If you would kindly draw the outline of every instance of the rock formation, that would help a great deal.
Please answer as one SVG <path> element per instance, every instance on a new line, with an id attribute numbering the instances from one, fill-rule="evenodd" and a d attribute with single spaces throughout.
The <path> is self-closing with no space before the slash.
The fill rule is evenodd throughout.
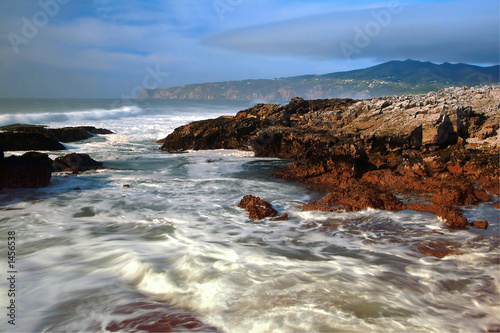
<path id="1" fill-rule="evenodd" d="M 11 156 L 4 159 L 3 152 L 0 155 L 0 190 L 7 188 L 36 188 L 46 186 L 49 184 L 51 178 L 52 166 L 52 161 L 47 154 L 43 154 L 34 152 L 30 152 L 26 153 L 21 156 Z"/>
<path id="2" fill-rule="evenodd" d="M 53 172 L 70 171 L 74 174 L 90 170 L 102 169 L 103 162 L 98 162 L 93 159 L 87 154 L 72 153 L 61 157 L 56 158 L 53 164 Z"/>
<path id="3" fill-rule="evenodd" d="M 461 214 L 459 207 L 463 205 L 473 205 L 490 200 L 490 195 L 499 195 L 500 86 L 485 86 L 476 88 L 450 88 L 426 94 L 378 98 L 357 101 L 349 99 L 315 100 L 309 101 L 294 97 L 288 105 L 258 104 L 231 117 L 226 116 L 192 123 L 178 128 L 161 142 L 161 150 L 172 151 L 191 149 L 230 149 L 253 150 L 256 156 L 277 157 L 296 160 L 292 164 L 277 172 L 275 176 L 291 180 L 324 184 L 331 187 L 331 193 L 323 199 L 304 205 L 303 209 L 317 209 L 331 211 L 364 209 L 368 207 L 390 210 L 410 209 L 439 215 L 450 227 L 465 228 L 470 224 Z M 412 197 L 411 205 L 400 199 Z"/>
<path id="4" fill-rule="evenodd" d="M 269 202 L 266 201 L 252 195 L 247 195 L 242 198 L 238 206 L 244 209 L 249 212 L 249 218 L 252 220 L 262 219 L 266 217 L 275 217 L 278 213 L 272 206 Z"/>
<path id="5" fill-rule="evenodd" d="M 113 134 L 113 132 L 108 130 L 87 126 L 73 127 L 69 127 L 54 129 L 39 125 L 33 125 L 16 124 L 0 127 L 0 150 L 7 151 L 43 150 L 65 150 L 66 148 L 60 142 L 66 143 L 79 141 L 88 139 L 98 134 Z"/>

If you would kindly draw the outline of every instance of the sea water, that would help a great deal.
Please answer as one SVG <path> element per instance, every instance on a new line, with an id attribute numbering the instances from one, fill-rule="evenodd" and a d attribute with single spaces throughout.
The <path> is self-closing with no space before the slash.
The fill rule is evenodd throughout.
<path id="1" fill-rule="evenodd" d="M 450 230 L 435 215 L 404 211 L 396 213 L 370 209 L 354 213 L 303 212 L 299 206 L 324 195 L 319 189 L 270 177 L 271 173 L 290 162 L 272 158 L 255 158 L 251 152 L 225 150 L 170 153 L 160 151 L 156 140 L 163 138 L 178 126 L 197 120 L 233 114 L 254 104 L 246 101 L 201 101 L 23 100 L 0 100 L 0 125 L 15 123 L 43 124 L 52 127 L 88 125 L 112 130 L 115 134 L 97 136 L 89 140 L 67 144 L 68 151 L 48 152 L 52 158 L 73 152 L 87 153 L 105 165 L 106 169 L 74 175 L 63 173 L 54 174 L 48 187 L 37 189 L 7 189 L 0 193 L 0 251 L 2 278 L 0 284 L 0 332 L 105 331 L 114 324 L 137 318 L 161 319 L 164 315 L 189 313 L 207 325 L 223 332 L 482 332 L 500 330 L 500 282 L 499 216 L 492 203 L 465 208 L 465 216 L 472 220 L 489 220 L 489 230 Z M 289 221 L 249 220 L 247 212 L 237 207 L 239 200 L 249 193 L 270 201 L 280 213 L 288 213 Z M 16 231 L 15 326 L 8 323 L 9 288 L 7 236 L 9 231 Z M 417 247 L 443 243 L 460 253 L 440 259 L 420 254 Z M 135 329 L 133 322 L 123 332 Z"/>

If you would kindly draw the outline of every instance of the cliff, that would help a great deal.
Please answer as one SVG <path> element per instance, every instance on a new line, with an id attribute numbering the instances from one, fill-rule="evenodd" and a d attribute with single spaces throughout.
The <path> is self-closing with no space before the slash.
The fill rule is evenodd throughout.
<path id="1" fill-rule="evenodd" d="M 442 217 L 451 227 L 466 228 L 470 224 L 461 214 L 459 207 L 490 200 L 490 195 L 499 196 L 499 160 L 500 86 L 484 86 L 477 88 L 451 88 L 425 94 L 377 98 L 364 100 L 338 99 L 308 101 L 294 97 L 288 105 L 258 104 L 231 117 L 226 116 L 192 123 L 178 128 L 162 141 L 162 149 L 168 151 L 191 149 L 238 149 L 254 151 L 256 156 L 280 157 L 297 161 L 277 172 L 275 176 L 291 180 L 324 184 L 331 187 L 330 195 L 319 201 L 310 203 L 302 208 L 332 211 L 364 209 L 368 207 L 392 210 L 411 209 L 435 214 Z"/>
<path id="2" fill-rule="evenodd" d="M 445 63 L 440 65 L 426 62 L 407 60 L 405 61 L 392 61 L 365 69 L 321 75 L 309 75 L 268 80 L 254 80 L 232 81 L 188 85 L 163 89 L 144 89 L 138 94 L 138 98 L 180 99 L 223 100 L 272 100 L 281 101 L 289 100 L 295 96 L 300 96 L 306 99 L 337 98 L 364 98 L 425 92 L 438 90 L 450 86 L 473 86 L 481 84 L 499 83 L 499 66 L 483 67 L 461 64 L 453 64 Z"/>

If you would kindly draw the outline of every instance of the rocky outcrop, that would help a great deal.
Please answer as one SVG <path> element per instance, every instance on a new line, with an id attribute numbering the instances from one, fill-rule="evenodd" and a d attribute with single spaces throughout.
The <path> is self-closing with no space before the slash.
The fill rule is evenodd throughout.
<path id="1" fill-rule="evenodd" d="M 102 169 L 103 163 L 94 160 L 87 154 L 72 153 L 61 157 L 56 158 L 53 164 L 53 172 L 69 171 L 76 174 L 82 172 L 90 170 Z"/>
<path id="2" fill-rule="evenodd" d="M 10 156 L 5 158 L 3 151 L 0 151 L 0 191 L 6 188 L 36 188 L 48 186 L 50 182 L 52 172 L 69 171 L 76 174 L 81 172 L 103 168 L 103 163 L 96 161 L 86 154 L 73 153 L 65 156 L 59 157 L 54 161 L 46 154 L 35 152 L 28 152 L 20 156 Z"/>
<path id="3" fill-rule="evenodd" d="M 7 188 L 37 188 L 46 186 L 50 183 L 52 168 L 52 161 L 47 154 L 43 154 L 34 152 L 29 152 L 19 156 L 12 156 L 4 158 L 2 152 L 0 160 L 0 190 Z"/>
<path id="4" fill-rule="evenodd" d="M 69 127 L 54 129 L 39 125 L 33 125 L 16 124 L 0 127 L 0 150 L 9 151 L 42 150 L 66 150 L 65 146 L 60 143 L 62 142 L 66 143 L 79 141 L 88 139 L 98 134 L 112 134 L 113 132 L 108 130 L 87 126 L 73 127 Z"/>
<path id="5" fill-rule="evenodd" d="M 52 137 L 47 137 L 46 135 L 39 133 L 29 133 L 5 132 L 0 134 L 0 149 L 7 151 L 16 151 L 39 150 L 66 150 L 65 146 L 61 144 L 58 140 Z"/>
<path id="6" fill-rule="evenodd" d="M 243 197 L 238 205 L 240 208 L 244 208 L 249 214 L 249 219 L 254 220 L 262 219 L 268 217 L 275 217 L 278 213 L 272 206 L 269 202 L 266 201 L 252 195 L 247 195 Z"/>
<path id="7" fill-rule="evenodd" d="M 288 105 L 260 104 L 240 112 L 235 116 L 195 122 L 178 128 L 162 141 L 162 149 L 168 151 L 191 149 L 233 149 L 252 150 L 256 156 L 277 157 L 295 160 L 295 162 L 277 172 L 275 176 L 291 180 L 330 185 L 331 193 L 323 199 L 307 204 L 302 208 L 335 211 L 343 210 L 352 211 L 368 208 L 391 210 L 410 209 L 435 214 L 452 228 L 467 228 L 470 224 L 461 214 L 459 207 L 489 201 L 492 195 L 499 196 L 500 86 L 485 86 L 478 88 L 448 88 L 442 91 L 425 94 L 360 100 L 342 99 L 308 101 L 294 97 Z M 408 196 L 413 198 L 408 205 L 399 200 Z"/>

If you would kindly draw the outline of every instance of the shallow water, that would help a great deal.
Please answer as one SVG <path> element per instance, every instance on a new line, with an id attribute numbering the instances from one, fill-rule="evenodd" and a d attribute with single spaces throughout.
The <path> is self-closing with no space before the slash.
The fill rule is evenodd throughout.
<path id="1" fill-rule="evenodd" d="M 67 145 L 71 151 L 88 153 L 111 168 L 79 175 L 55 174 L 49 187 L 30 190 L 6 190 L 0 194 L 0 236 L 4 245 L 9 231 L 16 231 L 17 307 L 15 328 L 5 318 L 0 323 L 1 331 L 107 331 L 113 324 L 140 317 L 161 319 L 162 313 L 179 314 L 188 313 L 206 324 L 200 331 L 213 327 L 225 332 L 480 332 L 499 329 L 500 296 L 499 291 L 500 263 L 498 210 L 490 203 L 468 208 L 465 215 L 471 220 L 489 220 L 489 230 L 456 231 L 448 229 L 436 216 L 408 211 L 394 213 L 375 210 L 337 214 L 301 211 L 299 206 L 322 195 L 309 187 L 269 177 L 270 173 L 288 163 L 277 159 L 253 157 L 251 153 L 225 150 L 171 154 L 159 151 L 156 142 L 181 124 L 194 120 L 233 114 L 250 105 L 215 103 L 202 105 L 198 103 L 162 101 L 150 106 L 126 105 L 136 112 L 106 116 L 107 109 L 97 102 L 88 106 L 89 113 L 84 118 L 64 112 L 70 103 L 50 113 L 50 107 L 17 106 L 16 116 L 4 112 L 0 119 L 15 119 L 19 123 L 37 113 L 36 122 L 55 127 L 85 125 L 108 128 L 117 133 Z M 250 221 L 246 212 L 236 206 L 245 194 L 254 194 L 272 203 L 279 213 L 288 212 L 289 221 Z M 439 259 L 416 252 L 419 245 L 431 246 L 438 241 L 462 253 Z M 0 298 L 6 305 L 8 285 L 2 278 Z M 0 251 L 3 258 L 7 257 L 6 245 Z M 68 152 L 50 153 L 53 158 Z"/>

